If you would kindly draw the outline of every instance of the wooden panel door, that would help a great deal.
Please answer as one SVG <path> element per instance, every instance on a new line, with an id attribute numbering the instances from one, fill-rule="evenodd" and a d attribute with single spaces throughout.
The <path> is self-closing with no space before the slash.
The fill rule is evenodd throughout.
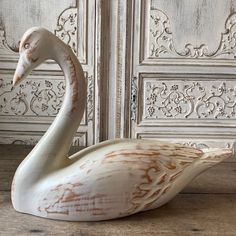
<path id="1" fill-rule="evenodd" d="M 119 49 L 118 55 L 126 59 L 117 61 L 117 67 L 124 73 L 117 76 L 116 91 L 121 102 L 117 102 L 115 115 L 116 131 L 114 136 L 123 137 L 169 140 L 203 148 L 214 146 L 229 147 L 233 145 L 236 137 L 236 68 L 235 54 L 236 50 L 236 0 L 225 0 L 223 4 L 221 0 L 135 0 L 121 3 L 119 14 L 124 17 L 120 21 L 120 39 L 125 38 L 126 40 Z M 126 18 L 125 24 L 122 23 Z"/>
<path id="2" fill-rule="evenodd" d="M 166 0 L 151 0 L 147 1 L 134 1 L 133 43 L 132 58 L 133 56 L 131 84 L 131 115 L 130 137 L 170 140 L 204 148 L 211 146 L 222 146 L 227 147 L 232 146 L 236 137 L 236 84 L 235 67 L 236 39 L 235 35 L 236 29 L 236 1 L 226 0 L 223 5 L 221 0 Z"/>
<path id="3" fill-rule="evenodd" d="M 100 56 L 95 57 L 95 48 L 97 43 L 95 33 L 99 26 L 95 13 L 100 14 L 94 0 L 73 0 L 59 1 L 55 0 L 49 1 L 44 0 L 40 1 L 35 0 L 29 1 L 26 0 L 18 2 L 11 0 L 4 0 L 0 2 L 0 143 L 28 144 L 35 144 L 40 138 L 56 116 L 60 108 L 63 98 L 65 90 L 63 75 L 58 65 L 53 61 L 47 61 L 38 68 L 19 86 L 12 88 L 11 81 L 18 58 L 18 53 L 15 52 L 18 42 L 25 31 L 32 26 L 42 26 L 48 29 L 70 46 L 82 64 L 87 80 L 88 90 L 87 101 L 87 106 L 82 123 L 79 128 L 73 143 L 75 145 L 87 146 L 99 141 L 99 130 L 95 127 L 99 127 L 99 114 L 98 110 L 99 98 L 94 100 L 97 91 L 95 84 L 98 86 L 97 78 L 98 80 L 97 72 L 100 66 L 95 66 Z M 95 109 L 97 114 L 95 119 Z"/>

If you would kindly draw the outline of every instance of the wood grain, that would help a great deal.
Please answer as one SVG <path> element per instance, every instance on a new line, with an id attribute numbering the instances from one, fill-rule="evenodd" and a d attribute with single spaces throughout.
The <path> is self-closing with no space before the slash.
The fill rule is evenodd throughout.
<path id="1" fill-rule="evenodd" d="M 10 199 L 10 186 L 13 175 L 16 168 L 20 162 L 33 147 L 25 146 L 0 145 L 0 212 L 0 236 L 11 235 L 52 235 L 105 236 L 117 235 L 118 236 L 137 236 L 141 235 L 154 236 L 193 236 L 197 235 L 216 236 L 223 236 L 221 235 L 231 236 L 236 235 L 236 177 L 235 173 L 236 167 L 236 162 L 228 162 L 220 164 L 204 173 L 193 181 L 185 190 L 166 205 L 158 209 L 141 213 L 125 218 L 115 220 L 100 222 L 64 222 L 44 219 L 24 214 L 17 213 L 12 207 Z M 74 147 L 72 153 L 78 150 Z"/>
<path id="2" fill-rule="evenodd" d="M 180 194 L 168 204 L 156 210 L 140 213 L 132 216 L 116 220 L 89 223 L 83 222 L 64 222 L 44 219 L 15 212 L 11 205 L 9 194 L 7 192 L 0 194 L 0 205 L 1 213 L 0 217 L 1 227 L 1 235 L 32 235 L 36 234 L 43 235 L 107 235 L 128 235 L 132 236 L 137 235 L 174 235 L 178 236 L 197 235 L 235 235 L 236 231 L 235 221 L 236 215 L 236 200 L 235 195 L 223 194 Z"/>

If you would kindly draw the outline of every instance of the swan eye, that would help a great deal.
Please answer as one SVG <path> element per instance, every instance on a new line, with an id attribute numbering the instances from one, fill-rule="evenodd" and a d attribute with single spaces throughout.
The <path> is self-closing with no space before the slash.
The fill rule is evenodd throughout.
<path id="1" fill-rule="evenodd" d="M 29 43 L 25 43 L 24 46 L 25 49 L 28 49 L 30 45 Z"/>

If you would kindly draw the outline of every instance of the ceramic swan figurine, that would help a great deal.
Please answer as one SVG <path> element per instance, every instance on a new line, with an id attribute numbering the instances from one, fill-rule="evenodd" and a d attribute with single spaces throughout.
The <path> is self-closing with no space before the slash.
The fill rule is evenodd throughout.
<path id="1" fill-rule="evenodd" d="M 24 34 L 19 47 L 20 57 L 13 80 L 14 86 L 22 80 L 37 66 L 47 59 L 53 59 L 60 65 L 64 73 L 66 82 L 66 91 L 64 101 L 60 111 L 53 123 L 40 141 L 20 165 L 15 174 L 12 185 L 12 202 L 15 209 L 20 212 L 53 219 L 76 221 L 99 221 L 127 216 L 138 212 L 156 208 L 168 202 L 179 192 L 195 177 L 206 169 L 215 165 L 231 155 L 232 151 L 228 149 L 210 149 L 205 151 L 177 144 L 146 140 L 124 139 L 106 141 L 87 148 L 75 154 L 68 158 L 67 156 L 73 137 L 82 118 L 86 101 L 86 83 L 81 65 L 69 47 L 47 30 L 42 28 L 31 28 Z"/>

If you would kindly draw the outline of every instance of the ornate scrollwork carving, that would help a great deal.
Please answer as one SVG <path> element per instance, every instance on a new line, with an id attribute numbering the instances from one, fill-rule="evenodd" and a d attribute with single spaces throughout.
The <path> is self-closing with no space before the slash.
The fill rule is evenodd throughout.
<path id="1" fill-rule="evenodd" d="M 77 11 L 78 11 L 77 7 L 71 7 L 73 8 L 69 8 L 63 11 L 60 15 L 57 22 L 57 28 L 55 31 L 55 35 L 57 36 L 68 45 L 69 45 L 75 54 L 77 54 Z"/>
<path id="2" fill-rule="evenodd" d="M 221 142 L 217 141 L 219 142 L 213 141 L 204 142 L 198 141 L 200 142 L 191 141 L 193 142 L 190 141 L 186 142 L 178 142 L 181 144 L 192 147 L 200 149 L 217 148 L 227 148 L 234 149 L 234 144 L 233 140 L 232 142 Z"/>
<path id="3" fill-rule="evenodd" d="M 8 54 L 18 55 L 16 54 L 17 48 L 13 48 L 8 45 L 6 38 L 6 33 L 4 29 L 2 28 L 0 28 L 0 55 L 10 55 Z"/>
<path id="4" fill-rule="evenodd" d="M 191 82 L 179 81 L 157 81 L 153 82 L 149 81 L 144 84 L 145 102 L 143 110 L 143 118 L 146 119 L 196 119 L 236 119 L 236 87 L 234 81 L 210 81 L 195 81 Z"/>
<path id="5" fill-rule="evenodd" d="M 215 147 L 219 148 L 219 146 L 222 148 L 231 148 L 232 150 L 234 143 L 232 142 L 217 142 L 217 143 L 213 141 L 211 142 L 212 141 L 206 142 L 201 142 L 190 141 L 186 142 L 176 142 L 187 146 L 188 146 L 200 149 L 217 148 Z"/>
<path id="6" fill-rule="evenodd" d="M 87 117 L 88 121 L 92 121 L 93 119 L 94 102 L 94 85 L 93 76 L 88 76 L 87 94 Z"/>
<path id="7" fill-rule="evenodd" d="M 208 144 L 201 142 L 194 142 L 188 141 L 190 142 L 179 142 L 177 143 L 192 147 L 200 149 L 206 149 L 210 148 L 209 144 Z"/>
<path id="8" fill-rule="evenodd" d="M 64 10 L 59 16 L 57 22 L 57 27 L 54 31 L 55 35 L 57 36 L 69 46 L 70 46 L 74 53 L 77 54 L 77 11 L 78 11 L 77 7 L 71 7 L 69 8 Z M 18 49 L 18 45 L 16 45 L 12 47 L 9 46 L 6 39 L 6 33 L 4 29 L 0 27 L 0 55 L 6 55 L 13 54 L 17 56 Z"/>
<path id="9" fill-rule="evenodd" d="M 178 52 L 175 48 L 174 44 L 173 35 L 170 29 L 170 21 L 167 15 L 161 10 L 156 9 L 151 11 L 150 16 L 150 46 L 149 55 L 151 58 L 166 57 L 173 57 L 196 58 L 213 58 L 217 57 L 218 58 L 222 57 L 226 55 L 231 56 L 233 60 L 236 56 L 236 29 L 235 31 L 236 23 L 236 13 L 231 14 L 227 19 L 225 25 L 225 32 L 221 36 L 220 44 L 217 49 L 213 52 L 209 52 L 208 46 L 206 44 L 202 44 L 197 47 L 190 43 L 186 44 L 182 52 Z"/>
<path id="10" fill-rule="evenodd" d="M 170 23 L 168 18 L 166 14 L 160 10 L 153 10 L 151 11 L 150 20 L 150 35 L 151 43 L 150 56 L 153 57 L 160 57 L 160 55 L 165 54 L 171 54 L 175 51 L 173 43 L 172 34 L 170 31 Z"/>
<path id="11" fill-rule="evenodd" d="M 33 113 L 38 116 L 40 115 L 49 116 L 54 116 L 59 112 L 63 99 L 65 91 L 65 88 L 64 81 L 58 81 L 55 83 L 53 83 L 45 79 L 44 84 L 44 89 L 40 88 L 41 84 L 39 83 L 35 83 L 31 84 L 32 89 L 32 93 L 33 95 L 31 100 L 30 101 L 30 108 Z"/>
<path id="12" fill-rule="evenodd" d="M 56 116 L 60 109 L 63 99 L 65 91 L 65 84 L 63 80 L 53 80 L 53 82 L 48 80 L 40 80 L 34 81 L 33 79 L 24 81 L 21 84 L 21 85 L 13 89 L 11 82 L 6 82 L 0 77 L 0 115 L 41 116 Z M 93 76 L 88 76 L 87 99 L 87 120 L 93 120 L 94 100 L 94 85 Z M 31 93 L 28 92 L 31 91 Z"/>
<path id="13" fill-rule="evenodd" d="M 17 87 L 13 89 L 11 82 L 6 82 L 2 79 L 0 79 L 0 115 L 9 115 L 42 116 L 55 116 L 58 112 L 61 106 L 65 88 L 64 81 L 55 81 L 52 83 L 47 80 L 43 81 L 39 81 L 27 80 Z M 31 90 L 31 93 L 27 92 Z"/>
<path id="14" fill-rule="evenodd" d="M 137 106 L 137 98 L 138 94 L 137 85 L 136 79 L 137 81 L 137 77 L 132 77 L 131 82 L 131 97 L 130 104 L 131 116 L 131 120 L 135 121 L 136 120 Z"/>

